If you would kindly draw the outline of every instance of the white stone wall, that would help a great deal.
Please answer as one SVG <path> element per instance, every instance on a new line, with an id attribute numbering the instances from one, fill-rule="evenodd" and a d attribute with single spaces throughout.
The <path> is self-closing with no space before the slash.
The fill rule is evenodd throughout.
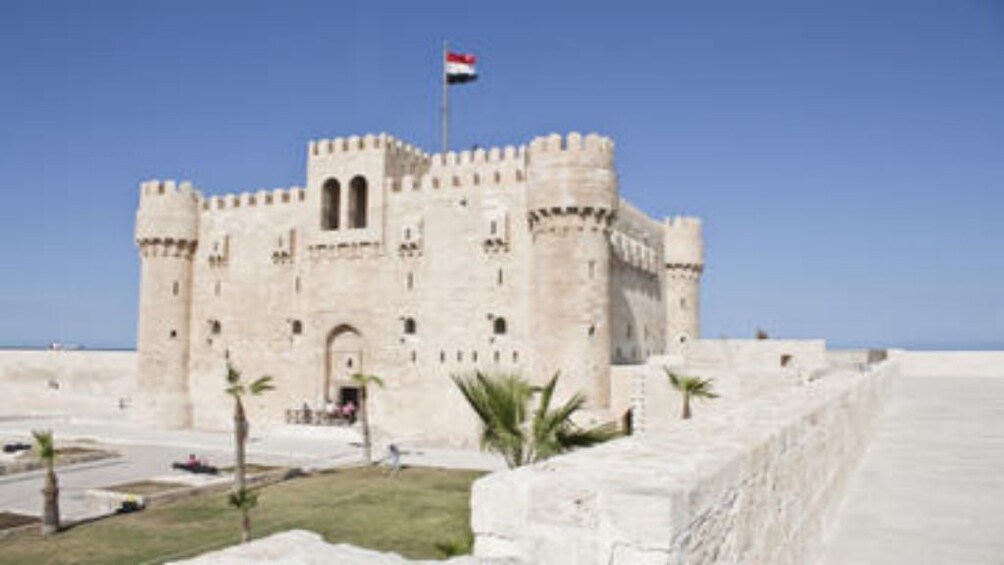
<path id="1" fill-rule="evenodd" d="M 772 339 L 759 340 L 753 339 L 701 339 L 690 343 L 682 350 L 688 365 L 696 367 L 717 367 L 731 369 L 756 370 L 786 368 L 795 368 L 811 371 L 828 366 L 825 340 L 820 339 L 800 340 Z M 782 366 L 782 359 L 785 355 L 790 357 L 786 365 Z"/>
<path id="2" fill-rule="evenodd" d="M 0 406 L 0 416 L 21 416 L 35 414 L 60 414 L 80 416 L 118 415 L 129 409 L 136 384 L 137 357 L 134 351 L 60 351 L 38 350 L 0 350 L 0 391 L 4 399 Z"/>
<path id="3" fill-rule="evenodd" d="M 842 486 L 867 443 L 873 423 L 882 406 L 896 365 L 888 362 L 864 372 L 836 371 L 805 385 L 785 387 L 716 414 L 695 413 L 695 417 L 669 433 L 634 436 L 513 471 L 496 473 L 475 482 L 472 500 L 472 525 L 477 537 L 475 555 L 481 558 L 512 559 L 519 563 L 644 564 L 689 563 L 809 563 L 816 554 L 826 522 L 841 494 Z"/>

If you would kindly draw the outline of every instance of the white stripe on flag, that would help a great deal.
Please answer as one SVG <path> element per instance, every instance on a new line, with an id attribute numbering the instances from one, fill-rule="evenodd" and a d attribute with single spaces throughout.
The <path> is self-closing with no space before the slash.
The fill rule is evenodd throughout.
<path id="1" fill-rule="evenodd" d="M 474 66 L 469 64 L 453 62 L 446 62 L 446 72 L 448 75 L 469 74 L 476 74 Z"/>

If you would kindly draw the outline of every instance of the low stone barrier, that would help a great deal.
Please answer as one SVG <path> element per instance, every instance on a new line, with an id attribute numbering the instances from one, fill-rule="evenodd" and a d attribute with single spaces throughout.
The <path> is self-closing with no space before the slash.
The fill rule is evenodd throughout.
<path id="1" fill-rule="evenodd" d="M 228 491 L 233 487 L 233 477 L 230 473 L 216 476 L 206 476 L 206 480 L 198 484 L 194 484 L 178 481 L 175 488 L 151 494 L 137 494 L 104 488 L 89 489 L 84 493 L 90 509 L 95 513 L 113 514 L 127 501 L 132 501 L 144 508 L 166 504 L 189 498 Z M 250 474 L 246 478 L 247 488 L 257 488 L 284 481 L 302 475 L 301 469 L 283 467 Z M 171 477 L 153 478 L 153 482 L 169 483 L 173 482 Z"/>
<path id="2" fill-rule="evenodd" d="M 75 416 L 121 416 L 128 407 L 135 383 L 137 357 L 135 351 L 41 350 L 0 349 L 0 392 L 5 400 L 0 407 L 0 416 L 20 416 L 38 414 L 67 414 Z"/>
<path id="3" fill-rule="evenodd" d="M 472 525 L 476 536 L 475 555 L 480 559 L 510 560 L 520 563 L 559 563 L 640 565 L 674 563 L 809 563 L 818 552 L 824 529 L 840 497 L 844 483 L 867 444 L 897 367 L 892 361 L 856 370 L 837 370 L 813 381 L 773 391 L 719 413 L 700 415 L 668 431 L 627 438 L 512 471 L 496 473 L 475 482 L 472 495 Z"/>

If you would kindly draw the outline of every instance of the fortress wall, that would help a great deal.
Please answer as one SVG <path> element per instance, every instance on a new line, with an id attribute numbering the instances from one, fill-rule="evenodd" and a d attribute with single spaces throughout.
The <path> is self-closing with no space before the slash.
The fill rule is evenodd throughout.
<path id="1" fill-rule="evenodd" d="M 651 355 L 663 353 L 665 344 L 665 310 L 663 304 L 662 257 L 662 232 L 661 225 L 648 217 L 622 198 L 612 227 L 611 244 L 611 282 L 610 286 L 612 357 L 614 363 L 639 363 Z"/>
<path id="2" fill-rule="evenodd" d="M 92 415 L 120 412 L 119 399 L 131 397 L 136 376 L 137 358 L 135 351 L 61 351 L 39 350 L 0 350 L 0 391 L 4 400 L 0 405 L 0 415 L 20 415 L 42 413 L 53 413 L 77 415 Z"/>
<path id="3" fill-rule="evenodd" d="M 229 427 L 230 401 L 222 393 L 226 353 L 250 380 L 266 373 L 276 377 L 277 390 L 254 400 L 248 411 L 256 423 L 267 425 L 282 422 L 285 409 L 319 405 L 330 366 L 328 339 L 338 326 L 350 325 L 362 334 L 362 371 L 382 376 L 387 388 L 371 390 L 372 420 L 377 437 L 468 445 L 475 440 L 473 416 L 466 410 L 440 410 L 440 406 L 465 406 L 449 376 L 480 371 L 513 371 L 522 366 L 534 377 L 532 352 L 528 346 L 529 318 L 530 237 L 522 225 L 525 207 L 525 183 L 471 184 L 472 177 L 460 176 L 459 186 L 421 187 L 395 192 L 393 183 L 370 183 L 371 190 L 386 190 L 380 209 L 370 209 L 369 222 L 379 222 L 382 237 L 378 242 L 331 242 L 314 239 L 308 228 L 320 220 L 310 198 L 280 204 L 248 206 L 246 193 L 237 208 L 225 196 L 222 207 L 212 203 L 203 215 L 194 275 L 190 385 L 196 427 L 210 429 Z M 490 220 L 503 229 L 505 244 L 485 245 Z M 506 335 L 493 336 L 491 315 L 506 317 Z M 417 333 L 409 336 L 403 333 L 404 317 L 416 319 Z M 403 246 L 406 227 L 419 236 L 417 245 Z M 302 334 L 292 335 L 291 320 L 302 321 Z M 212 320 L 221 321 L 221 335 L 211 335 Z M 293 229 L 293 244 L 277 245 Z"/>
<path id="4" fill-rule="evenodd" d="M 898 361 L 904 376 L 919 376 L 924 377 L 931 376 L 962 375 L 976 377 L 995 377 L 1004 378 L 1004 351 L 914 351 L 894 350 L 889 352 L 890 358 Z"/>
<path id="5" fill-rule="evenodd" d="M 709 367 L 755 369 L 755 370 L 782 368 L 782 356 L 790 356 L 785 367 L 813 371 L 828 366 L 825 340 L 747 339 L 701 339 L 689 343 L 683 350 L 687 365 L 694 367 Z"/>
<path id="6" fill-rule="evenodd" d="M 545 376 L 536 372 L 531 344 L 531 236 L 524 228 L 525 184 L 475 185 L 465 176 L 457 186 L 424 187 L 420 190 L 390 195 L 386 214 L 387 228 L 386 255 L 380 263 L 379 292 L 361 302 L 357 318 L 360 329 L 373 340 L 374 371 L 388 381 L 385 389 L 377 392 L 373 408 L 374 422 L 385 436 L 423 442 L 474 445 L 476 438 L 474 418 L 450 377 L 470 374 L 475 371 L 512 372 L 522 369 L 528 378 L 541 381 Z M 422 240 L 417 251 L 402 250 L 402 226 L 419 226 Z M 414 318 L 418 326 L 414 336 L 401 333 L 404 317 Z M 499 318 L 505 319 L 506 333 L 496 336 L 492 325 Z M 490 222 L 496 222 L 497 238 L 490 235 Z M 411 290 L 407 286 L 409 272 L 413 282 Z"/>
<path id="7" fill-rule="evenodd" d="M 495 473 L 475 482 L 472 498 L 472 525 L 476 535 L 475 556 L 482 559 L 511 559 L 518 563 L 645 564 L 684 563 L 809 563 L 817 555 L 823 531 L 842 493 L 842 487 L 866 446 L 896 370 L 894 363 L 885 362 L 864 372 L 836 371 L 803 386 L 787 387 L 717 414 L 695 412 L 695 417 L 671 432 L 638 435 L 515 470 Z"/>
<path id="8" fill-rule="evenodd" d="M 249 380 L 268 373 L 278 379 L 279 389 L 252 402 L 249 411 L 257 421 L 273 422 L 282 419 L 282 408 L 298 406 L 304 401 L 286 375 L 297 372 L 303 362 L 297 354 L 300 339 L 292 334 L 292 320 L 304 318 L 303 290 L 305 278 L 301 264 L 306 254 L 301 220 L 305 206 L 302 189 L 266 191 L 213 197 L 205 201 L 200 223 L 199 246 L 194 257 L 190 330 L 189 390 L 193 405 L 194 426 L 204 429 L 225 429 L 230 425 L 229 400 L 223 392 L 227 353 Z M 214 333 L 213 324 L 219 322 L 219 334 Z M 301 291 L 297 292 L 298 277 Z"/>

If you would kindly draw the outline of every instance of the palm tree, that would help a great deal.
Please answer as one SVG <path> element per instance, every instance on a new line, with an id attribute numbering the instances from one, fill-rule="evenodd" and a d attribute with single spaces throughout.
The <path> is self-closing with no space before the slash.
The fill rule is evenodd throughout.
<path id="1" fill-rule="evenodd" d="M 375 375 L 369 375 L 358 373 L 351 376 L 351 379 L 358 387 L 360 391 L 360 403 L 359 410 L 361 414 L 365 458 L 367 463 L 372 463 L 372 458 L 371 435 L 369 423 L 368 386 L 373 385 L 383 389 L 384 381 L 379 377 Z"/>
<path id="2" fill-rule="evenodd" d="M 270 376 L 263 376 L 248 384 L 243 383 L 240 372 L 232 365 L 228 363 L 227 368 L 227 386 L 225 391 L 234 398 L 235 403 L 234 420 L 235 442 L 235 452 L 234 488 L 230 496 L 230 504 L 242 512 L 242 534 L 241 541 L 246 544 L 251 538 L 250 510 L 257 504 L 257 494 L 246 488 L 246 472 L 245 447 L 249 432 L 249 425 L 244 406 L 243 399 L 246 395 L 257 396 L 267 391 L 276 389 Z"/>
<path id="3" fill-rule="evenodd" d="M 45 465 L 45 484 L 43 490 L 43 506 L 42 535 L 54 535 L 60 528 L 59 506 L 58 501 L 59 491 L 57 478 L 54 471 L 56 452 L 54 445 L 53 434 L 51 430 L 36 430 L 32 432 L 35 440 L 38 459 Z"/>
<path id="4" fill-rule="evenodd" d="M 480 440 L 482 449 L 501 454 L 510 468 L 526 465 L 580 447 L 586 447 L 607 441 L 620 435 L 615 424 L 610 423 L 584 430 L 572 422 L 572 416 L 584 406 L 586 399 L 581 393 L 576 393 L 561 406 L 552 409 L 551 404 L 559 375 L 555 374 L 544 387 L 534 387 L 517 375 L 500 375 L 490 376 L 479 372 L 471 377 L 454 376 L 453 380 L 480 420 L 482 429 Z M 536 409 L 530 409 L 534 394 L 538 395 Z"/>
<path id="5" fill-rule="evenodd" d="M 712 388 L 712 379 L 702 379 L 698 377 L 686 376 L 678 375 L 672 372 L 668 368 L 664 368 L 672 386 L 681 392 L 683 397 L 682 419 L 691 419 L 691 398 L 704 398 L 713 399 L 719 396 Z"/>

